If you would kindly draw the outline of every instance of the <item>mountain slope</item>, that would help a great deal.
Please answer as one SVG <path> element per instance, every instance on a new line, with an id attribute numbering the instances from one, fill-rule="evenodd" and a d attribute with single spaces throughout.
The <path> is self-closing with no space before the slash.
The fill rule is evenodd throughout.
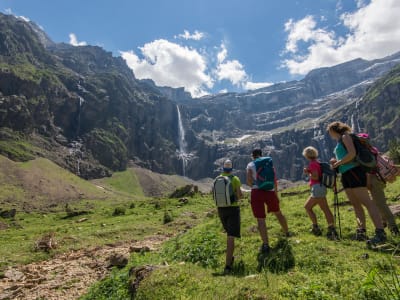
<path id="1" fill-rule="evenodd" d="M 45 150 L 42 154 L 84 178 L 96 178 L 110 175 L 112 171 L 125 170 L 129 160 L 155 171 L 167 171 L 177 173 L 181 166 L 176 153 L 178 148 L 177 115 L 176 104 L 148 87 L 144 90 L 121 58 L 116 58 L 101 48 L 92 46 L 78 47 L 52 43 L 45 39 L 45 33 L 39 33 L 37 26 L 14 17 L 0 14 L 1 33 L 0 46 L 0 126 L 3 132 L 12 132 L 6 136 L 10 142 L 15 144 L 14 134 L 40 148 L 44 148 L 56 154 L 52 156 Z M 0 152 L 9 156 L 10 149 L 0 148 Z M 40 138 L 34 138 L 38 134 Z"/>
<path id="2" fill-rule="evenodd" d="M 151 80 L 137 80 L 121 58 L 94 46 L 75 47 L 64 44 L 55 44 L 35 25 L 13 17 L 0 14 L 0 137 L 0 153 L 12 159 L 24 161 L 39 156 L 45 157 L 85 179 L 101 178 L 126 169 L 130 162 L 155 172 L 167 174 L 182 174 L 194 179 L 213 177 L 218 173 L 222 161 L 228 157 L 234 160 L 235 170 L 244 182 L 244 170 L 249 159 L 249 154 L 254 147 L 262 148 L 265 153 L 275 156 L 275 164 L 280 178 L 291 180 L 301 180 L 304 161 L 301 152 L 302 148 L 310 144 L 317 146 L 324 160 L 331 155 L 331 140 L 324 134 L 327 121 L 337 119 L 358 124 L 361 130 L 370 131 L 380 148 L 387 149 L 388 140 L 396 127 L 395 115 L 397 102 L 391 100 L 384 103 L 393 108 L 393 113 L 383 113 L 384 118 L 376 115 L 373 102 L 378 96 L 366 101 L 362 100 L 368 89 L 400 62 L 400 53 L 374 61 L 358 59 L 332 67 L 313 70 L 302 80 L 276 84 L 272 86 L 245 93 L 230 93 L 207 96 L 199 99 L 193 99 L 182 89 L 155 86 Z M 377 89 L 373 94 L 381 94 L 385 100 L 397 96 L 385 89 Z M 383 128 L 389 128 L 385 134 L 378 131 Z"/>

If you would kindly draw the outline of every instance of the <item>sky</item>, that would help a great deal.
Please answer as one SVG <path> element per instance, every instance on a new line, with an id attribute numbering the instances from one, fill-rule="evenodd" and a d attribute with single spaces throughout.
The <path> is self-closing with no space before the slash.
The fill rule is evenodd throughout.
<path id="1" fill-rule="evenodd" d="M 311 70 L 335 65 L 357 58 L 371 60 L 384 57 L 400 51 L 400 0 L 139 0 L 0 0 L 0 12 L 33 21 L 43 29 L 55 43 L 68 43 L 77 47 L 88 45 L 99 46 L 113 55 L 122 57 L 138 79 L 151 78 L 158 86 L 183 87 L 194 97 L 227 92 L 243 92 L 267 86 L 276 83 L 302 79 Z"/>

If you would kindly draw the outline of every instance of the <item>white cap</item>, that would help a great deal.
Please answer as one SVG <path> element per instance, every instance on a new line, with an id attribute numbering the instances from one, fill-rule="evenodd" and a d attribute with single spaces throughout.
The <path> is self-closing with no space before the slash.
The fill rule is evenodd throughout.
<path id="1" fill-rule="evenodd" d="M 226 169 L 232 169 L 232 161 L 228 159 L 228 160 L 225 161 L 223 165 L 223 168 Z"/>

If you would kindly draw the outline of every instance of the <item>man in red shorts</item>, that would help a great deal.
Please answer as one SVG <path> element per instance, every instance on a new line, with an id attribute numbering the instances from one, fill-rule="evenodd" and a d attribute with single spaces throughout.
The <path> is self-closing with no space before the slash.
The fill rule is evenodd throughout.
<path id="1" fill-rule="evenodd" d="M 277 191 L 277 181 L 275 175 L 275 183 L 272 190 L 260 190 L 256 184 L 256 167 L 254 162 L 257 158 L 262 157 L 262 153 L 261 149 L 254 149 L 252 152 L 253 161 L 248 164 L 246 168 L 246 179 L 247 185 L 251 187 L 251 205 L 254 216 L 257 220 L 258 229 L 263 243 L 260 249 L 260 253 L 267 254 L 270 249 L 266 224 L 265 220 L 266 216 L 265 205 L 267 206 L 267 212 L 272 213 L 276 216 L 286 237 L 289 237 L 288 225 L 285 217 L 280 210 L 279 201 Z"/>

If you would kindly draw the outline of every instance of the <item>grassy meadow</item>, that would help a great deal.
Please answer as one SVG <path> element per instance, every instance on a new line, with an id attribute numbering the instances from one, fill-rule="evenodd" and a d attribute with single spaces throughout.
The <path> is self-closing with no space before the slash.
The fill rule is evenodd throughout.
<path id="1" fill-rule="evenodd" d="M 352 241 L 351 237 L 356 227 L 354 212 L 346 202 L 344 193 L 339 193 L 339 209 L 342 237 L 341 241 L 328 241 L 324 236 L 316 237 L 309 233 L 310 222 L 303 208 L 304 201 L 308 195 L 307 186 L 297 188 L 280 192 L 282 209 L 288 220 L 290 230 L 294 235 L 286 241 L 282 236 L 279 224 L 273 215 L 266 218 L 272 247 L 271 260 L 265 259 L 266 266 L 259 268 L 260 261 L 257 255 L 261 243 L 250 208 L 247 195 L 242 202 L 242 238 L 236 242 L 234 271 L 232 275 L 223 276 L 225 241 L 225 235 L 216 214 L 208 214 L 200 224 L 165 243 L 161 251 L 148 253 L 132 254 L 131 261 L 126 268 L 114 270 L 108 278 L 97 284 L 81 299 L 129 299 L 129 283 L 135 280 L 134 276 L 129 277 L 129 270 L 135 267 L 151 265 L 156 267 L 152 273 L 141 281 L 135 295 L 135 299 L 400 299 L 399 262 L 397 247 L 400 237 L 393 237 L 388 231 L 388 244 L 383 248 L 376 250 L 367 249 L 365 242 Z M 399 200 L 400 183 L 398 182 L 387 186 L 388 204 L 396 204 Z M 206 210 L 213 206 L 210 196 L 191 198 L 192 205 L 202 205 Z M 321 211 L 316 209 L 320 225 L 326 230 L 326 224 Z M 372 222 L 368 219 L 368 234 L 373 234 Z M 329 202 L 333 204 L 333 192 L 328 193 Z M 293 257 L 294 265 L 289 261 L 287 257 Z"/>
<path id="2" fill-rule="evenodd" d="M 111 177 L 93 183 L 58 173 L 58 180 L 68 182 L 67 189 L 79 189 L 81 195 L 80 199 L 68 202 L 52 203 L 48 208 L 29 211 L 22 210 L 23 202 L 13 206 L 10 197 L 10 188 L 25 186 L 18 179 L 18 172 L 14 170 L 16 178 L 12 184 L 3 174 L 0 178 L 0 185 L 7 188 L 0 189 L 1 209 L 16 207 L 17 213 L 14 219 L 0 219 L 8 228 L 0 231 L 0 275 L 9 266 L 47 259 L 59 253 L 76 249 L 141 239 L 159 234 L 172 237 L 164 243 L 160 251 L 132 253 L 128 265 L 122 269 L 114 268 L 108 277 L 94 285 L 81 299 L 132 299 L 132 284 L 136 279 L 133 269 L 144 266 L 151 266 L 152 271 L 140 281 L 134 293 L 134 299 L 400 299 L 398 243 L 400 238 L 392 236 L 388 230 L 388 245 L 378 250 L 367 249 L 365 242 L 352 241 L 351 237 L 356 227 L 354 212 L 347 203 L 343 192 L 339 194 L 342 241 L 328 241 L 324 236 L 316 237 L 309 233 L 310 223 L 303 206 L 308 194 L 307 184 L 280 192 L 281 208 L 287 219 L 293 237 L 283 238 L 278 221 L 271 215 L 266 216 L 272 251 L 268 257 L 258 257 L 258 250 L 261 244 L 255 221 L 251 213 L 248 193 L 241 203 L 242 222 L 241 226 L 242 238 L 236 240 L 234 271 L 231 275 L 223 276 L 226 237 L 219 220 L 210 194 L 196 194 L 185 203 L 165 197 L 150 198 L 144 196 L 137 178 L 130 170 L 118 173 Z M 34 251 L 35 241 L 45 234 L 54 232 L 59 248 L 46 252 Z M 400 204 L 400 180 L 386 188 L 389 205 Z M 22 163 L 7 169 L 37 170 L 34 163 Z M 321 210 L 315 208 L 320 225 L 326 234 L 326 223 Z M 373 235 L 372 223 L 367 216 L 368 234 Z M 328 199 L 333 212 L 333 193 L 329 190 Z M 50 165 L 45 173 L 55 176 Z M 19 201 L 28 194 L 17 194 Z"/>

